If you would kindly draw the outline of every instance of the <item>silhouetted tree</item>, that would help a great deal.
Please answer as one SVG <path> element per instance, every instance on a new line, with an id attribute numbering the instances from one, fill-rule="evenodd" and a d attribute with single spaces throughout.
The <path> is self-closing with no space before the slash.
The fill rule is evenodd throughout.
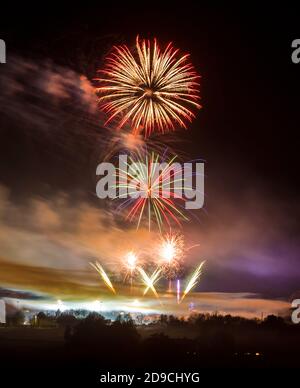
<path id="1" fill-rule="evenodd" d="M 274 315 L 268 315 L 264 320 L 262 323 L 263 326 L 273 329 L 278 329 L 284 327 L 285 323 L 283 318 L 282 317 L 278 317 Z"/>
<path id="2" fill-rule="evenodd" d="M 7 321 L 8 325 L 17 326 L 23 325 L 25 317 L 24 318 L 24 314 L 20 309 L 18 312 L 17 310 L 14 314 L 7 318 Z"/>
<path id="3" fill-rule="evenodd" d="M 66 325 L 64 334 L 64 338 L 67 343 L 71 340 L 72 336 L 72 329 L 70 325 Z"/>
<path id="4" fill-rule="evenodd" d="M 59 326 L 65 327 L 68 326 L 72 327 L 73 326 L 77 323 L 77 319 L 72 314 L 68 313 L 63 313 L 56 319 L 56 323 L 57 322 Z"/>

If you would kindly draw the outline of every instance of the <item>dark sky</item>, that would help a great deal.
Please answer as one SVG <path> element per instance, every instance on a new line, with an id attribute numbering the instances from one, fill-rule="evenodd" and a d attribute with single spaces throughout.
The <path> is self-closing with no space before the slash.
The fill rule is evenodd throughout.
<path id="1" fill-rule="evenodd" d="M 210 7 L 191 2 L 179 3 L 173 2 L 163 6 L 154 2 L 153 6 L 121 5 L 90 7 L 70 6 L 61 8 L 44 5 L 39 8 L 18 5 L 18 12 L 11 8 L 2 20 L 0 34 L 7 42 L 8 60 L 14 53 L 33 60 L 46 58 L 84 74 L 91 79 L 95 74 L 96 66 L 113 43 L 131 42 L 137 33 L 144 37 L 156 36 L 163 42 L 173 41 L 179 47 L 191 53 L 191 59 L 203 78 L 201 91 L 203 108 L 187 135 L 193 140 L 188 146 L 189 151 L 204 157 L 208 162 L 230 165 L 230 169 L 241 170 L 243 181 L 255 179 L 272 190 L 273 194 L 297 196 L 298 164 L 297 145 L 299 93 L 300 87 L 299 67 L 291 62 L 291 42 L 300 34 L 294 7 L 271 6 L 265 9 L 260 6 L 242 7 Z M 2 156 L 6 154 L 7 144 L 2 139 Z"/>
<path id="2" fill-rule="evenodd" d="M 19 5 L 6 11 L 1 9 L 0 37 L 7 43 L 7 64 L 0 65 L 1 103 L 0 182 L 11 190 L 12 201 L 21 202 L 34 195 L 50 196 L 58 192 L 67 191 L 81 192 L 89 201 L 94 202 L 95 178 L 94 174 L 98 151 L 97 146 L 101 147 L 101 128 L 88 120 L 79 100 L 61 105 L 49 102 L 49 116 L 45 117 L 47 102 L 44 96 L 40 97 L 33 69 L 28 79 L 20 69 L 20 62 L 38 64 L 41 69 L 68 69 L 91 80 L 111 46 L 117 43 L 131 44 L 138 33 L 141 37 L 157 37 L 162 44 L 173 40 L 175 46 L 191 54 L 191 60 L 201 76 L 201 95 L 203 108 L 197 115 L 189 130 L 178 135 L 183 141 L 180 147 L 193 158 L 200 157 L 206 160 L 206 192 L 205 214 L 200 217 L 200 226 L 190 225 L 191 233 L 206 236 L 212 246 L 217 246 L 220 235 L 227 236 L 228 230 L 239 230 L 239 219 L 251 237 L 236 241 L 231 234 L 225 242 L 228 253 L 216 260 L 205 286 L 214 290 L 255 291 L 289 295 L 299 287 L 300 264 L 298 239 L 299 231 L 299 143 L 298 139 L 299 121 L 300 67 L 291 61 L 291 42 L 300 37 L 299 18 L 294 5 L 262 7 L 260 3 L 242 6 L 210 7 L 199 2 L 183 1 L 179 3 L 172 1 L 163 5 L 159 2 L 134 2 L 130 5 L 114 2 L 110 5 L 100 4 L 94 7 L 79 6 L 74 3 L 65 7 L 41 3 L 34 7 Z M 21 101 L 7 96 L 8 83 L 13 78 L 29 89 Z M 248 265 L 248 255 L 254 254 L 263 258 Z M 223 260 L 229 263 L 230 273 L 224 273 Z M 207 254 L 214 255 L 211 247 L 203 250 Z M 265 232 L 266 239 L 255 244 Z"/>

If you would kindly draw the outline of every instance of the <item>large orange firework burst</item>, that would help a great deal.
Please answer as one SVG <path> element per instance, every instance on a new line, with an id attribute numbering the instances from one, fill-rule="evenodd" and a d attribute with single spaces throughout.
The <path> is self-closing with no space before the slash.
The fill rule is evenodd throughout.
<path id="1" fill-rule="evenodd" d="M 99 106 L 101 110 L 107 113 L 108 117 L 106 124 L 114 120 L 118 121 L 117 128 L 120 129 L 129 123 L 134 134 L 144 132 L 145 138 L 155 131 L 164 132 L 175 130 L 178 126 L 186 128 L 186 123 L 194 118 L 193 108 L 200 109 L 199 100 L 199 77 L 188 59 L 189 55 L 180 55 L 170 42 L 165 49 L 161 50 L 156 40 L 152 42 L 148 40 L 140 40 L 137 35 L 136 42 L 136 52 L 132 51 L 125 45 L 115 47 L 107 58 L 105 68 L 99 71 L 101 77 L 95 79 L 100 83 L 97 91 L 99 98 Z"/>

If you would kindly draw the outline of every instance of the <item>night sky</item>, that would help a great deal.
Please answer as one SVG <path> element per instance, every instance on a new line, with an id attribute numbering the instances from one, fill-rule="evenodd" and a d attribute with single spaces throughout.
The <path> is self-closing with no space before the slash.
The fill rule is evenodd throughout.
<path id="1" fill-rule="evenodd" d="M 75 298 L 97 297 L 97 279 L 88 266 L 89 257 L 100 257 L 114 268 L 112 245 L 116 255 L 131 241 L 146 249 L 154 237 L 141 230 L 136 237 L 134 227 L 115 220 L 109 207 L 95 197 L 96 168 L 106 147 L 107 132 L 103 127 L 103 117 L 97 109 L 92 80 L 112 45 L 122 43 L 133 45 L 137 34 L 144 38 L 155 37 L 164 45 L 171 41 L 184 52 L 190 53 L 192 62 L 201 77 L 201 109 L 187 131 L 178 131 L 176 147 L 188 155 L 188 159 L 201 158 L 205 160 L 205 208 L 196 212 L 198 220 L 184 225 L 183 232 L 189 245 L 200 244 L 189 253 L 188 263 L 191 267 L 201 259 L 206 258 L 206 270 L 197 288 L 199 298 L 205 293 L 229 293 L 242 299 L 242 292 L 257 298 L 289 300 L 300 288 L 299 197 L 299 114 L 300 66 L 291 62 L 291 42 L 300 37 L 299 19 L 292 6 L 283 8 L 273 5 L 265 9 L 260 5 L 237 7 L 210 7 L 188 1 L 179 3 L 169 2 L 162 6 L 159 2 L 103 5 L 82 8 L 74 4 L 64 7 L 42 5 L 31 7 L 18 4 L 14 9 L 1 10 L 0 38 L 5 40 L 7 47 L 7 64 L 0 64 L 0 216 L 0 281 L 4 297 L 11 288 L 26 292 L 42 293 L 55 299 L 61 297 Z"/>

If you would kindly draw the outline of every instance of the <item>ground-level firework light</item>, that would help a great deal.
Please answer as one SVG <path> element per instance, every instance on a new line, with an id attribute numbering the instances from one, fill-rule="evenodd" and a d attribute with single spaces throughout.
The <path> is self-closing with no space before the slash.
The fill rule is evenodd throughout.
<path id="1" fill-rule="evenodd" d="M 97 197 L 101 199 L 107 198 L 120 202 L 116 210 L 128 220 L 136 222 L 137 228 L 148 219 L 149 230 L 153 221 L 155 221 L 161 233 L 167 229 L 171 231 L 174 225 L 181 227 L 183 221 L 188 221 L 190 209 L 201 209 L 204 203 L 204 163 L 198 160 L 183 163 L 179 163 L 176 155 L 170 154 L 167 148 L 161 153 L 147 149 L 118 156 L 118 163 L 105 162 L 98 165 L 95 173 L 101 177 L 97 183 L 96 188 Z"/>

